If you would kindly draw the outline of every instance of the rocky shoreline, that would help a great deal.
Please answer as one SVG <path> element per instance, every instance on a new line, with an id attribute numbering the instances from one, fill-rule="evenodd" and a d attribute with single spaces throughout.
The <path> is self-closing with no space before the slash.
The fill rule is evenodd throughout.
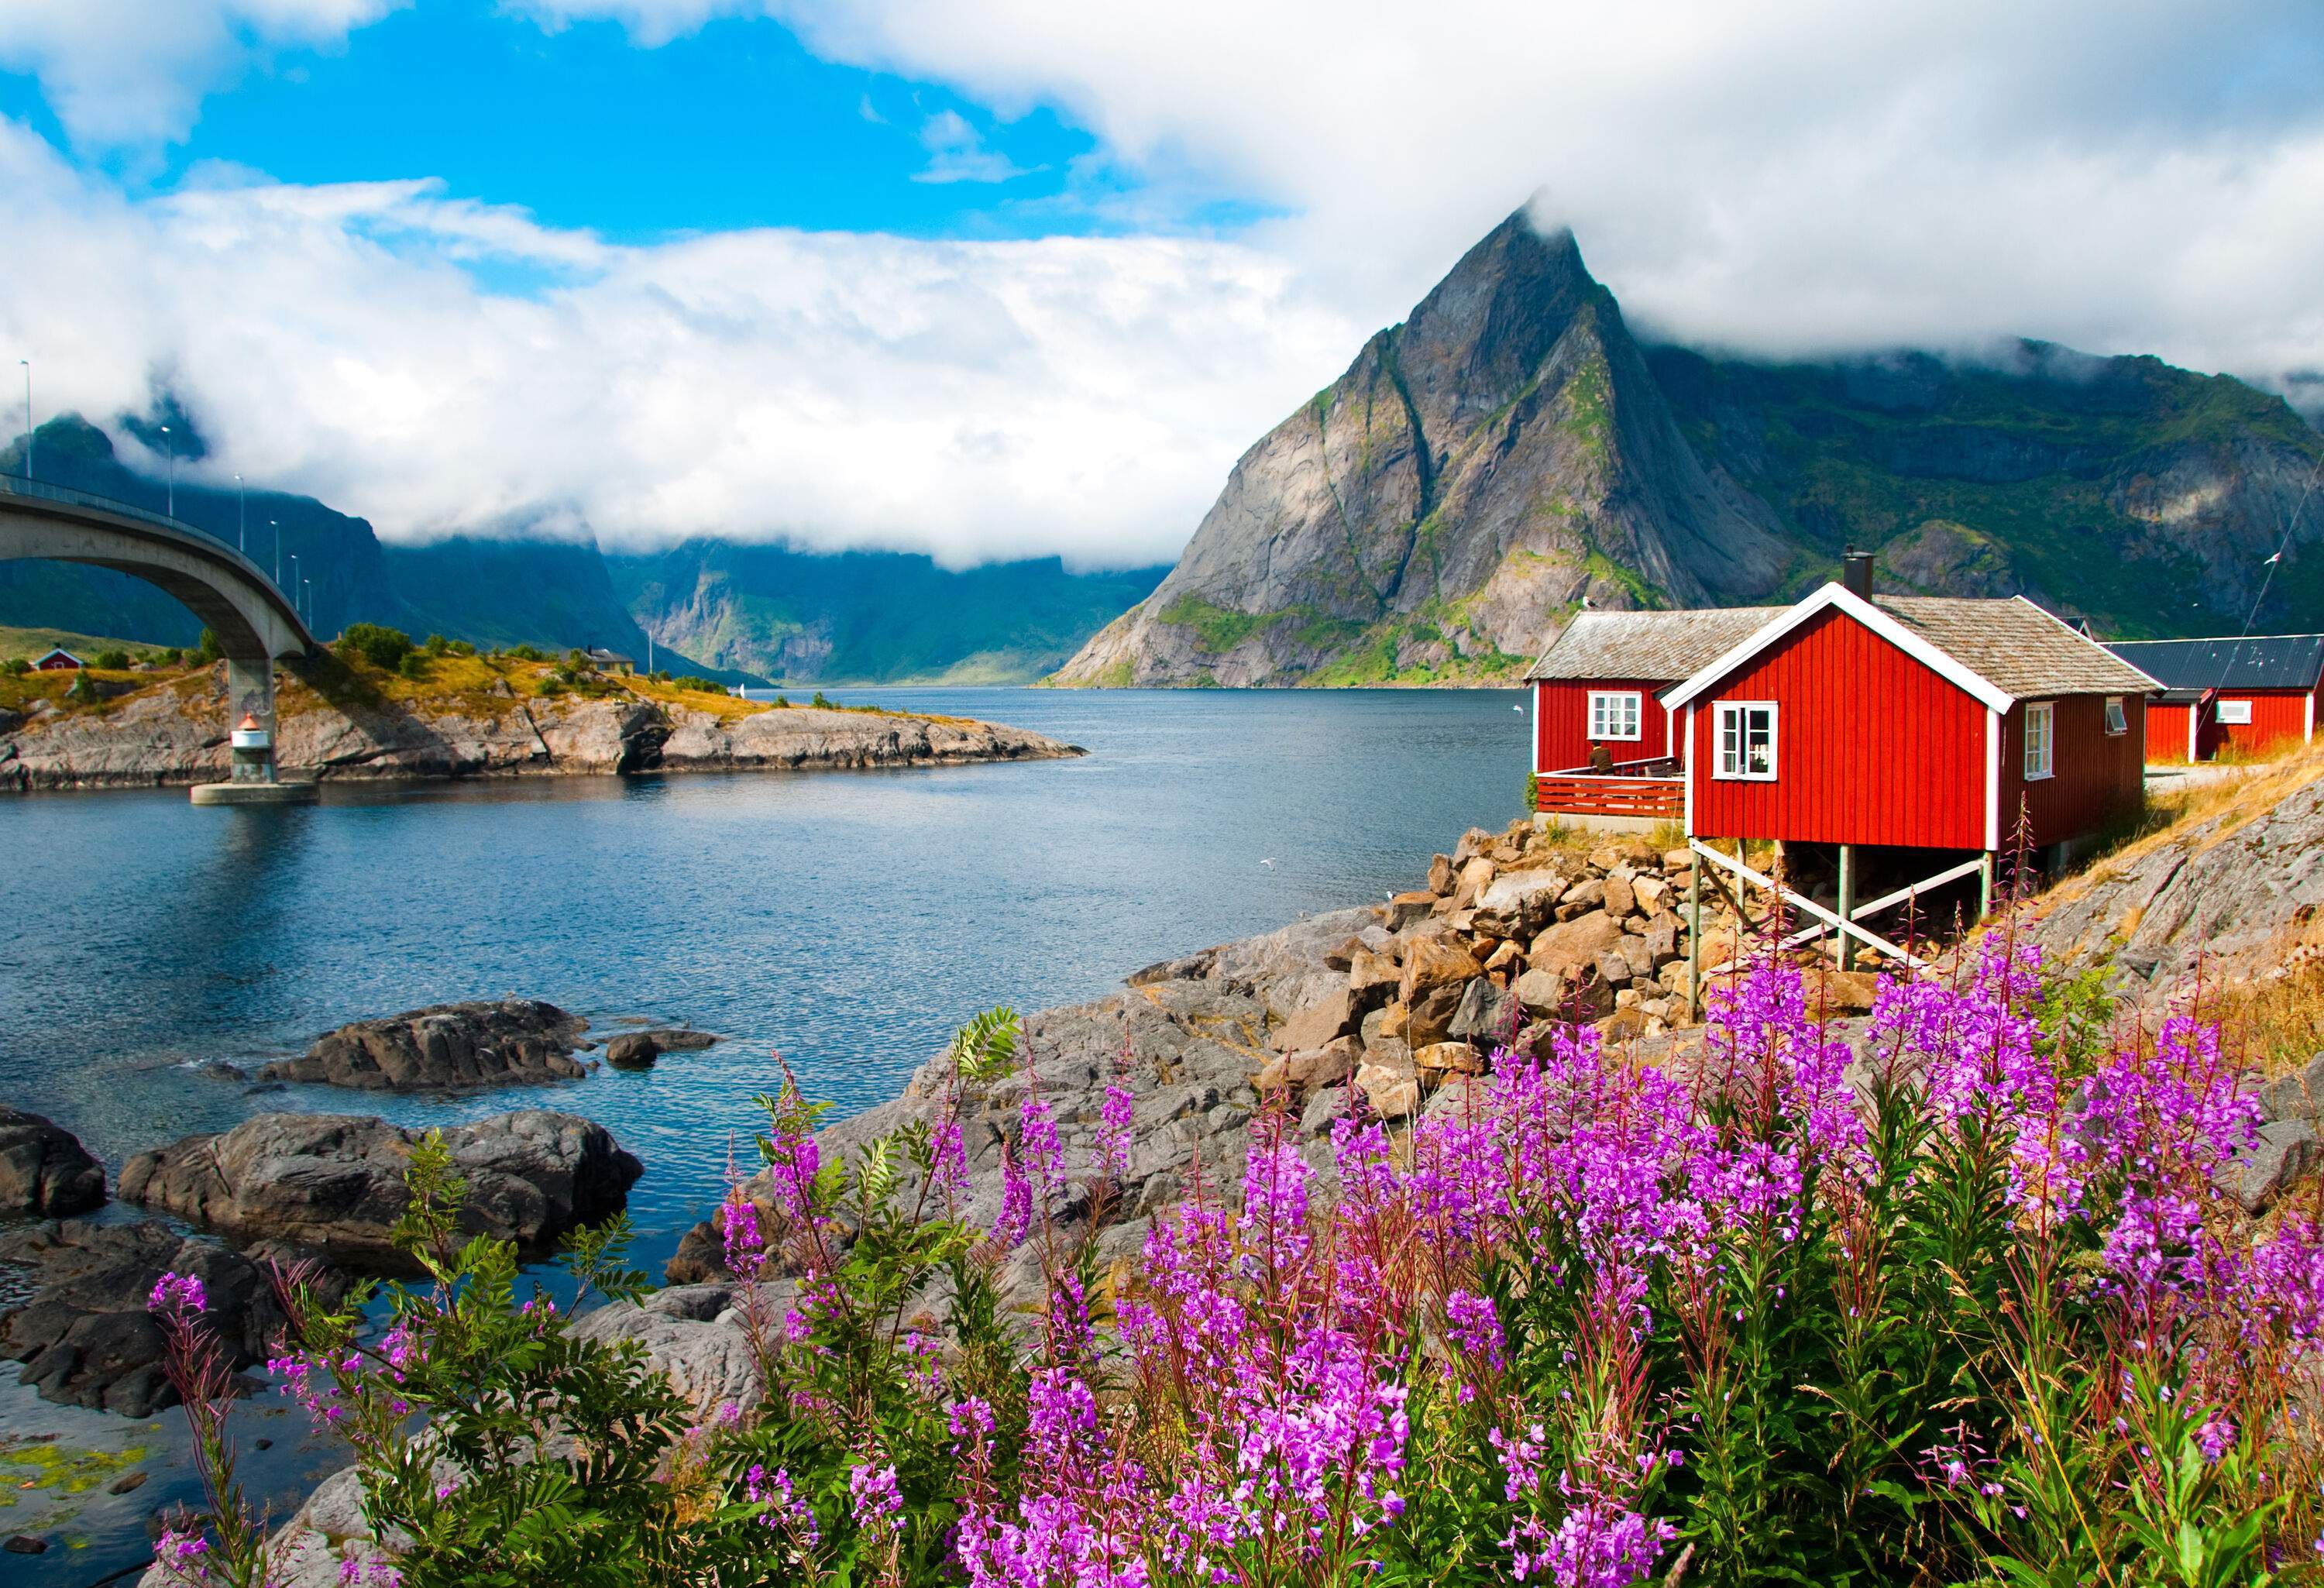
<path id="1" fill-rule="evenodd" d="M 620 689 L 603 696 L 526 697 L 506 688 L 436 701 L 404 701 L 344 688 L 327 697 L 285 679 L 279 692 L 278 750 L 285 776 L 330 781 L 662 772 L 865 770 L 1071 757 L 1084 751 L 1037 733 L 965 718 L 807 706 L 779 707 L 726 699 L 698 706 L 657 693 Z M 46 698 L 0 715 L 0 789 L 24 791 L 189 785 L 220 780 L 228 771 L 228 712 L 223 663 L 210 669 L 138 688 L 94 709 L 65 709 Z"/>

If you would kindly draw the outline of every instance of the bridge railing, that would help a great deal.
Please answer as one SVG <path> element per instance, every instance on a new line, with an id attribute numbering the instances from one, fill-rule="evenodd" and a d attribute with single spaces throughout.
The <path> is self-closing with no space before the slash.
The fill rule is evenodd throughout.
<path id="1" fill-rule="evenodd" d="M 46 500 L 65 505 L 88 507 L 149 523 L 194 539 L 204 550 L 229 558 L 247 577 L 272 590 L 286 608 L 293 608 L 290 597 L 266 571 L 241 551 L 192 524 L 130 503 L 96 494 L 33 480 L 20 475 L 0 475 L 0 494 Z"/>

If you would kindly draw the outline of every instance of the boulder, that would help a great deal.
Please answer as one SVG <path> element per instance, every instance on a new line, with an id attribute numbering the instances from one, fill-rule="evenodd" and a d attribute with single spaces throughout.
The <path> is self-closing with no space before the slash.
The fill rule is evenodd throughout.
<path id="1" fill-rule="evenodd" d="M 1453 886 L 1454 869 L 1450 856 L 1440 854 L 1433 857 L 1429 869 L 1427 885 L 1428 891 L 1437 896 L 1450 895 Z"/>
<path id="2" fill-rule="evenodd" d="M 1273 1034 L 1273 1045 L 1279 1053 L 1317 1048 L 1355 1029 L 1359 1016 L 1349 989 L 1343 987 L 1299 1010 Z"/>
<path id="3" fill-rule="evenodd" d="M 1644 936 L 1625 934 L 1613 946 L 1622 958 L 1632 979 L 1651 978 L 1656 965 L 1652 947 Z"/>
<path id="4" fill-rule="evenodd" d="M 720 1035 L 682 1026 L 675 1028 L 663 1027 L 646 1029 L 636 1034 L 652 1040 L 660 1054 L 706 1050 L 724 1039 Z"/>
<path id="5" fill-rule="evenodd" d="M 1831 1014 L 1868 1014 L 1873 1008 L 1877 992 L 1877 976 L 1862 971 L 1842 972 L 1828 967 L 1808 973 L 1804 978 L 1811 1012 Z"/>
<path id="6" fill-rule="evenodd" d="M 1452 908 L 1459 909 L 1473 904 L 1494 882 L 1498 870 L 1493 861 L 1481 854 L 1470 860 L 1462 867 L 1452 895 Z"/>
<path id="7" fill-rule="evenodd" d="M 1664 901 L 1671 892 L 1670 886 L 1660 878 L 1650 874 L 1641 874 L 1629 882 L 1637 909 L 1650 915 L 1661 909 Z"/>
<path id="8" fill-rule="evenodd" d="M 1610 946 L 1597 956 L 1594 964 L 1600 979 L 1617 987 L 1628 983 L 1633 974 L 1628 960 L 1616 946 Z"/>
<path id="9" fill-rule="evenodd" d="M 1398 999 L 1409 1008 L 1416 1006 L 1420 995 L 1445 984 L 1462 983 L 1480 974 L 1483 969 L 1461 944 L 1448 937 L 1431 935 L 1418 935 L 1407 944 L 1398 990 Z"/>
<path id="10" fill-rule="evenodd" d="M 1518 1001 L 1513 993 L 1495 988 L 1489 981 L 1481 977 L 1467 984 L 1460 1004 L 1447 1028 L 1447 1036 L 1456 1041 L 1475 1043 L 1489 1048 L 1506 1040 L 1521 1022 Z"/>
<path id="11" fill-rule="evenodd" d="M 1349 962 L 1348 994 L 1359 1009 L 1370 1010 L 1379 1006 L 1396 996 L 1401 979 L 1401 970 L 1392 956 L 1359 946 Z"/>
<path id="12" fill-rule="evenodd" d="M 1595 1029 L 1609 1040 L 1627 1040 L 1646 1035 L 1646 1017 L 1636 1007 L 1616 1009 L 1610 1013 L 1594 1022 Z"/>
<path id="13" fill-rule="evenodd" d="M 1413 1059 L 1419 1071 L 1440 1076 L 1446 1074 L 1475 1075 L 1482 1073 L 1485 1067 L 1479 1048 L 1466 1041 L 1448 1041 L 1416 1049 Z"/>
<path id="14" fill-rule="evenodd" d="M 1518 977 L 1512 990 L 1514 996 L 1526 1011 L 1538 1014 L 1554 1014 L 1559 1011 L 1567 1001 L 1572 986 L 1572 979 L 1546 970 L 1532 969 Z"/>
<path id="15" fill-rule="evenodd" d="M 76 1219 L 28 1225 L 0 1234 L 0 1262 L 25 1270 L 33 1292 L 25 1304 L 0 1313 L 0 1357 L 24 1364 L 19 1379 L 48 1400 L 145 1417 L 179 1401 L 163 1369 L 165 1338 L 148 1311 L 149 1297 L 161 1276 L 171 1271 L 200 1279 L 208 1302 L 205 1316 L 235 1372 L 263 1361 L 288 1320 L 276 1303 L 269 1275 L 259 1262 L 210 1241 L 187 1236 L 157 1221 L 102 1224 Z M 238 1377 L 235 1392 L 246 1394 L 259 1386 Z M 336 1279 L 326 1274 L 322 1282 L 336 1292 Z"/>
<path id="16" fill-rule="evenodd" d="M 1280 1059 L 1288 1085 L 1303 1089 L 1334 1086 L 1351 1075 L 1361 1055 L 1355 1039 L 1342 1036 L 1322 1047 L 1285 1056 Z"/>
<path id="17" fill-rule="evenodd" d="M 1577 882 L 1561 895 L 1559 902 L 1562 909 L 1570 908 L 1576 915 L 1600 908 L 1605 899 L 1605 886 L 1602 879 L 1592 877 Z"/>
<path id="18" fill-rule="evenodd" d="M 1438 895 L 1424 891 L 1397 893 L 1388 900 L 1386 925 L 1390 931 L 1399 931 L 1415 923 L 1426 919 L 1432 914 L 1438 901 Z"/>
<path id="19" fill-rule="evenodd" d="M 270 1064 L 260 1072 L 262 1080 L 327 1084 L 360 1089 L 399 1091 L 463 1090 L 581 1077 L 586 1072 L 572 1052 L 587 1022 L 548 1002 L 510 999 L 431 1006 L 382 1019 L 353 1022 L 323 1036 L 300 1057 Z"/>
<path id="20" fill-rule="evenodd" d="M 1499 876 L 1476 898 L 1474 920 L 1480 928 L 1500 937 L 1529 936 L 1547 923 L 1566 889 L 1564 878 L 1554 870 L 1536 869 L 1513 872 Z"/>
<path id="21" fill-rule="evenodd" d="M 1498 944 L 1485 961 L 1485 969 L 1489 974 L 1499 973 L 1514 973 L 1522 966 L 1523 950 L 1516 941 L 1504 941 Z"/>
<path id="22" fill-rule="evenodd" d="M 2236 1198 L 2246 1211 L 2255 1214 L 2262 1212 L 2324 1153 L 2324 1143 L 2308 1120 L 2276 1120 L 2259 1127 L 2257 1142 L 2221 1166 L 2216 1177 L 2222 1189 Z"/>
<path id="23" fill-rule="evenodd" d="M 1415 1048 L 1446 1039 L 1462 1002 L 1467 983 L 1449 982 L 1428 990 L 1408 1010 L 1401 1030 L 1395 1034 Z"/>
<path id="24" fill-rule="evenodd" d="M 1642 935 L 1655 965 L 1658 967 L 1683 956 L 1681 946 L 1683 927 L 1677 917 L 1669 911 L 1660 911 L 1650 917 Z"/>
<path id="25" fill-rule="evenodd" d="M 1660 857 L 1661 865 L 1666 874 L 1682 873 L 1692 871 L 1694 863 L 1694 854 L 1691 847 L 1681 847 L 1664 852 Z"/>
<path id="26" fill-rule="evenodd" d="M 121 1175 L 120 1197 L 218 1229 L 237 1240 L 280 1240 L 316 1248 L 351 1266 L 400 1271 L 409 1266 L 390 1238 L 407 1205 L 404 1169 L 423 1132 L 374 1117 L 271 1113 L 258 1115 L 222 1135 L 194 1135 L 129 1159 Z M 461 1228 L 538 1250 L 576 1225 L 594 1223 L 621 1210 L 642 1168 L 600 1124 L 567 1113 L 522 1110 L 445 1131 L 455 1172 L 466 1181 Z"/>
<path id="27" fill-rule="evenodd" d="M 1451 864 L 1456 872 L 1474 856 L 1489 851 L 1497 841 L 1497 835 L 1480 827 L 1472 827 L 1462 835 L 1451 859 Z"/>
<path id="28" fill-rule="evenodd" d="M 1603 882 L 1601 898 L 1603 907 L 1609 916 L 1618 919 L 1630 914 L 1635 908 L 1637 902 L 1631 882 L 1618 872 L 1608 874 Z"/>
<path id="29" fill-rule="evenodd" d="M 2259 1101 L 2265 1118 L 2271 1121 L 2305 1120 L 2312 1122 L 2324 1113 L 2324 1053 L 2318 1054 L 2301 1070 L 2269 1080 L 2259 1089 Z"/>
<path id="30" fill-rule="evenodd" d="M 106 1194 L 104 1168 L 71 1134 L 44 1117 L 0 1104 L 0 1214 L 29 1214 L 54 1218 L 87 1212 L 103 1204 Z"/>
<path id="31" fill-rule="evenodd" d="M 1383 1120 L 1393 1121 L 1409 1117 L 1420 1105 L 1417 1075 L 1407 1069 L 1367 1063 L 1356 1070 L 1355 1082 L 1372 1111 Z"/>
<path id="32" fill-rule="evenodd" d="M 604 1060 L 611 1068 L 632 1071 L 650 1069 L 655 1065 L 661 1049 L 654 1036 L 644 1031 L 615 1035 L 605 1043 Z"/>

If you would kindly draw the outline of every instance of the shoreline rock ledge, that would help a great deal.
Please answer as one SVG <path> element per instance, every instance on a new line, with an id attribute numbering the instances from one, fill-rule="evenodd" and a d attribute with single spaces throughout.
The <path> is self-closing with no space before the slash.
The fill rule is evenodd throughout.
<path id="1" fill-rule="evenodd" d="M 198 1134 L 130 1159 L 120 1174 L 119 1198 L 203 1224 L 238 1242 L 286 1242 L 310 1248 L 346 1266 L 368 1271 L 401 1271 L 408 1266 L 390 1237 L 408 1202 L 403 1173 L 423 1132 L 390 1124 L 379 1117 L 276 1113 L 255 1116 L 222 1135 Z M 538 1251 L 576 1225 L 595 1223 L 621 1210 L 643 1166 L 600 1124 L 571 1114 L 534 1110 L 515 1112 L 443 1131 L 456 1173 L 466 1180 L 462 1227 Z"/>
<path id="2" fill-rule="evenodd" d="M 267 1064 L 261 1072 L 262 1081 L 316 1083 L 364 1090 L 396 1091 L 467 1090 L 581 1078 L 587 1071 L 573 1055 L 588 1021 L 545 1001 L 506 999 L 439 1004 L 344 1025 L 322 1036 L 300 1057 Z"/>

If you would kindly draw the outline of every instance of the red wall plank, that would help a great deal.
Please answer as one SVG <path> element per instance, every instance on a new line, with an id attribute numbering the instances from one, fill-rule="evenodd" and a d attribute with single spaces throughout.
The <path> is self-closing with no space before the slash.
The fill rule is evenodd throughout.
<path id="1" fill-rule="evenodd" d="M 2001 846 L 2008 849 L 2022 807 L 2031 821 L 2031 842 L 2036 848 L 2072 838 L 2137 813 L 2143 799 L 2143 768 L 2147 737 L 2144 697 L 2134 694 L 2124 698 L 2127 733 L 2108 736 L 2104 732 L 2104 696 L 2080 695 L 2054 697 L 2052 776 L 2028 782 L 2024 776 L 2024 725 L 2027 703 L 2019 703 L 2006 716 L 1999 779 Z"/>
<path id="2" fill-rule="evenodd" d="M 1693 833 L 1704 836 L 1971 849 L 1984 845 L 1985 707 L 1957 687 L 1839 611 L 1826 611 L 1776 643 L 1696 700 Z M 1779 705 L 1776 780 L 1749 782 L 1717 780 L 1713 704 L 1720 700 L 1775 700 Z"/>
<path id="3" fill-rule="evenodd" d="M 1536 770 L 1545 772 L 1576 770 L 1587 764 L 1592 743 L 1589 736 L 1589 694 L 1598 690 L 1637 691 L 1641 697 L 1639 741 L 1606 741 L 1617 762 L 1656 758 L 1680 753 L 1680 734 L 1673 724 L 1666 737 L 1665 713 L 1653 694 L 1673 680 L 1609 679 L 1586 681 L 1548 680 L 1534 684 L 1536 717 Z"/>
<path id="4" fill-rule="evenodd" d="M 2246 700 L 2252 704 L 2250 725 L 2217 723 L 2212 711 L 2205 712 L 2203 757 L 2208 760 L 2225 743 L 2255 753 L 2276 752 L 2302 741 L 2306 719 L 2307 690 L 2222 690 L 2218 701 Z"/>
<path id="5" fill-rule="evenodd" d="M 2147 755 L 2156 762 L 2181 762 L 2190 759 L 2189 732 L 2191 706 L 2186 703 L 2153 702 L 2147 705 L 2145 712 Z"/>

